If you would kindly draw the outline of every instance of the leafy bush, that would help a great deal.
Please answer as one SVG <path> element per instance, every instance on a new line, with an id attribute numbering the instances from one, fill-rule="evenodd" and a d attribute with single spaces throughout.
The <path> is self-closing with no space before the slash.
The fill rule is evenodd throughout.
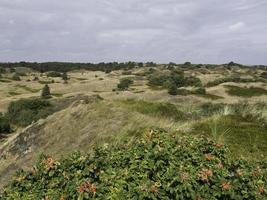
<path id="1" fill-rule="evenodd" d="M 3 133 L 10 133 L 11 131 L 11 127 L 9 122 L 7 118 L 1 114 L 0 115 L 0 134 Z"/>
<path id="2" fill-rule="evenodd" d="M 168 92 L 170 95 L 177 95 L 178 93 L 177 88 L 175 84 L 173 84 L 169 87 Z"/>
<path id="3" fill-rule="evenodd" d="M 174 84 L 176 87 L 193 86 L 197 86 L 197 87 L 201 86 L 201 82 L 199 78 L 193 76 L 185 77 L 183 72 L 177 71 L 171 71 L 173 72 L 169 75 L 165 74 L 153 74 L 148 77 L 149 83 L 147 83 L 151 86 L 161 86 L 165 88 L 168 88 Z"/>
<path id="4" fill-rule="evenodd" d="M 265 79 L 267 79 L 267 72 L 263 72 L 260 74 L 260 78 L 261 77 Z"/>
<path id="5" fill-rule="evenodd" d="M 15 73 L 12 77 L 12 80 L 17 81 L 21 81 L 21 79 L 19 75 L 20 74 Z"/>
<path id="6" fill-rule="evenodd" d="M 152 130 L 145 132 L 141 138 L 131 143 L 125 141 L 120 145 L 116 145 L 97 147 L 91 155 L 84 156 L 76 152 L 71 156 L 65 159 L 58 161 L 51 157 L 46 156 L 42 156 L 40 160 L 31 171 L 20 171 L 10 185 L 6 187 L 0 196 L 2 200 L 9 199 L 76 199 L 80 200 L 87 199 L 186 199 L 198 200 L 202 199 L 225 200 L 248 199 L 246 200 L 267 199 L 267 187 L 266 183 L 267 173 L 267 161 L 255 162 L 250 162 L 240 159 L 231 161 L 229 158 L 229 151 L 226 147 L 219 144 L 203 138 L 180 137 L 176 134 L 171 134 L 167 133 L 162 130 Z"/>
<path id="7" fill-rule="evenodd" d="M 50 89 L 48 85 L 46 84 L 42 90 L 41 95 L 42 98 L 50 98 L 51 96 Z"/>
<path id="8" fill-rule="evenodd" d="M 46 73 L 47 77 L 62 77 L 62 74 L 59 72 L 53 71 L 48 72 Z"/>
<path id="9" fill-rule="evenodd" d="M 48 101 L 39 99 L 20 99 L 22 100 L 15 101 L 10 103 L 6 115 L 10 122 L 16 125 L 21 126 L 26 126 L 30 124 L 34 121 L 37 121 L 38 119 L 47 117 L 51 112 L 50 108 L 50 104 Z"/>
<path id="10" fill-rule="evenodd" d="M 119 90 L 127 90 L 132 83 L 133 85 L 133 80 L 132 80 L 128 78 L 124 78 L 122 79 L 121 79 L 119 84 L 117 86 Z"/>

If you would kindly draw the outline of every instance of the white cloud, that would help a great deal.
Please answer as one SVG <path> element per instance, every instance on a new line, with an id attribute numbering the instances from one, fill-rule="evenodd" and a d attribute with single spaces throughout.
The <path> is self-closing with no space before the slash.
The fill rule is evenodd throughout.
<path id="1" fill-rule="evenodd" d="M 69 0 L 47 0 L 43 1 L 29 0 L 0 0 L 0 53 L 0 61 L 18 61 L 22 60 L 47 61 L 51 60 L 89 62 L 138 60 L 164 62 L 183 62 L 189 60 L 196 63 L 219 63 L 237 59 L 239 61 L 246 63 L 258 63 L 267 64 L 267 37 L 266 11 L 267 5 L 266 0 L 185 0 L 101 0 L 81 0 L 77 1 Z"/>
<path id="2" fill-rule="evenodd" d="M 235 32 L 240 30 L 245 27 L 245 23 L 243 22 L 239 22 L 234 24 L 233 24 L 228 27 L 230 31 Z"/>

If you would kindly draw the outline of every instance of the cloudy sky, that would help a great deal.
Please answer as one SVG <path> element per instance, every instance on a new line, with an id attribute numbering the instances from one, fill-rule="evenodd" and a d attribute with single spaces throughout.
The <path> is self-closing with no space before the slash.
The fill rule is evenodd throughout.
<path id="1" fill-rule="evenodd" d="M 114 61 L 152 61 L 166 63 L 170 61 L 180 63 L 187 61 L 195 63 L 225 63 L 231 61 L 247 64 L 267 64 L 267 0 L 262 0 L 0 0 L 0 61 L 68 61 L 91 62 Z"/>

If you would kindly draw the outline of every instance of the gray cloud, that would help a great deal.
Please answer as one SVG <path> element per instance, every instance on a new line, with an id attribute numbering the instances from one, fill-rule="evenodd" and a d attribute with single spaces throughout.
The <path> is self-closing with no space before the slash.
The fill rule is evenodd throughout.
<path id="1" fill-rule="evenodd" d="M 179 62 L 191 61 L 197 63 L 223 63 L 232 61 L 248 64 L 267 64 L 267 11 L 267 4 L 266 0 L 181 0 L 80 0 L 76 1 L 70 0 L 48 0 L 44 1 L 28 0 L 0 0 L 0 61 L 54 61 L 68 61 L 91 62 L 137 60 L 135 61 Z"/>

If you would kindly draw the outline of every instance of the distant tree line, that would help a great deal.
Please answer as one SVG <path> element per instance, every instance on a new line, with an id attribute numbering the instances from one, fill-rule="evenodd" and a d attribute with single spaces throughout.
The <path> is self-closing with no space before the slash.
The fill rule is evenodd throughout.
<path id="1" fill-rule="evenodd" d="M 59 72 L 67 72 L 69 71 L 83 69 L 93 71 L 101 71 L 109 73 L 110 72 L 116 70 L 129 70 L 138 67 L 144 67 L 142 66 L 151 67 L 155 67 L 156 65 L 155 63 L 151 62 L 144 63 L 130 62 L 126 62 L 122 63 L 114 62 L 105 63 L 103 62 L 95 64 L 93 63 L 80 63 L 58 62 L 47 62 L 43 63 L 31 62 L 26 62 L 22 61 L 24 62 L 8 63 L 0 63 L 0 67 L 10 69 L 10 71 L 15 68 L 20 67 L 24 67 L 41 72 L 42 73 L 50 71 Z"/>

